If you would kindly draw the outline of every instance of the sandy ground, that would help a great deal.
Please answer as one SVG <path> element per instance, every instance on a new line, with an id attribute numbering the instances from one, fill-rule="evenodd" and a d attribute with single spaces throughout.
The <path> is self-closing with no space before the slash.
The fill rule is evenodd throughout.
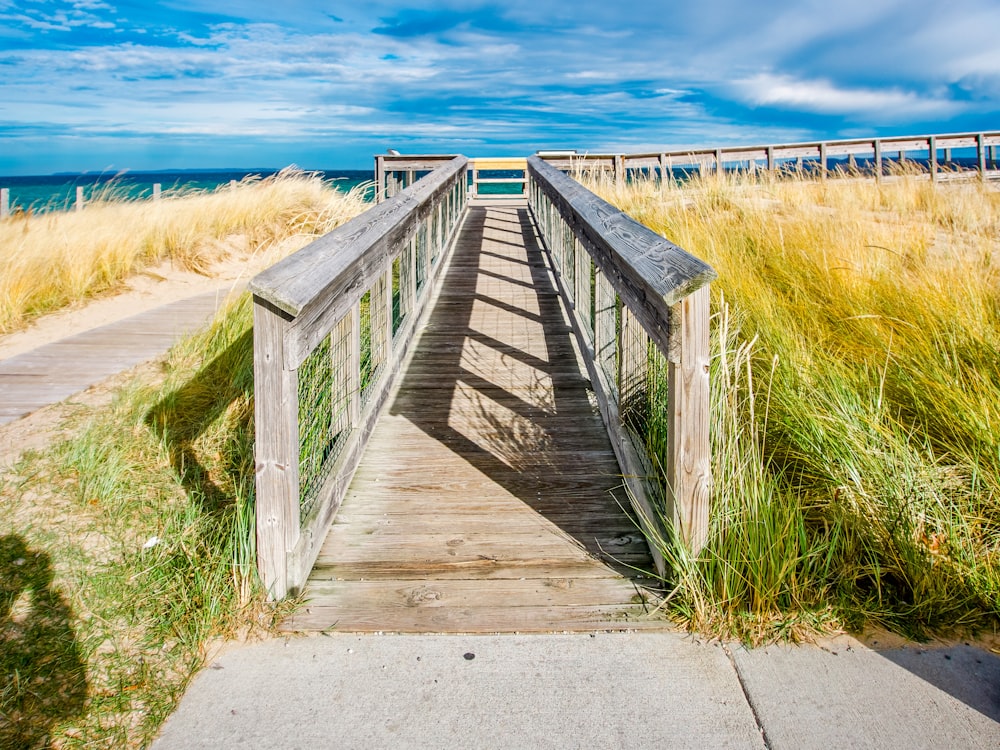
<path id="1" fill-rule="evenodd" d="M 251 255 L 237 253 L 211 267 L 208 275 L 198 274 L 175 267 L 168 262 L 149 269 L 126 282 L 126 290 L 116 295 L 99 298 L 71 308 L 40 317 L 24 330 L 0 336 L 0 360 L 12 357 L 48 343 L 143 312 L 161 305 L 211 291 L 225 293 L 244 286 L 253 275 L 274 262 L 275 254 Z M 0 427 L 0 472 L 13 465 L 26 450 L 41 449 L 66 435 L 64 423 L 68 417 L 85 406 L 99 406 L 110 401 L 115 388 L 141 369 L 149 370 L 149 377 L 154 377 L 157 369 L 154 361 L 114 376 L 60 403 L 49 406 Z"/>
<path id="2" fill-rule="evenodd" d="M 173 267 L 169 262 L 152 268 L 128 280 L 126 290 L 116 295 L 99 298 L 77 306 L 40 317 L 24 330 L 0 336 L 0 360 L 20 354 L 42 345 L 143 312 L 164 304 L 211 291 L 227 292 L 245 284 L 260 268 L 260 260 L 240 255 L 214 265 L 207 276 Z"/>

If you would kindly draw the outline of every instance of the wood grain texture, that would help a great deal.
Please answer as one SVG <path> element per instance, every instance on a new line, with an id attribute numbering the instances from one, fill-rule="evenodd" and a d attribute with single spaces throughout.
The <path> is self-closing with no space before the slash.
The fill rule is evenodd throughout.
<path id="1" fill-rule="evenodd" d="M 700 551 L 708 539 L 711 485 L 710 408 L 709 365 L 710 361 L 709 338 L 710 305 L 709 290 L 706 286 L 678 303 L 680 353 L 679 362 L 671 364 L 669 381 L 670 447 L 667 458 L 667 479 L 673 494 L 673 513 L 675 526 L 680 532 L 680 536 L 694 555 Z"/>
<path id="2" fill-rule="evenodd" d="M 594 403 L 569 325 L 541 253 L 525 204 L 471 206 L 438 297 L 388 412 L 381 417 L 307 583 L 304 608 L 284 623 L 285 629 L 335 629 L 350 631 L 490 632 L 663 627 L 664 622 L 645 620 L 635 577 L 653 568 L 647 547 L 633 520 L 624 511 L 623 478 Z"/>
<path id="3" fill-rule="evenodd" d="M 528 159 L 528 169 L 532 179 L 573 231 L 622 300 L 639 320 L 652 338 L 666 352 L 670 339 L 670 307 L 695 290 L 711 282 L 718 275 L 709 265 L 653 232 L 585 188 L 573 179 L 546 163 L 536 155 Z"/>
<path id="4" fill-rule="evenodd" d="M 300 320 L 324 313 L 338 319 L 371 285 L 377 275 L 384 273 L 388 255 L 392 254 L 412 236 L 419 224 L 466 169 L 467 158 L 457 157 L 391 199 L 381 203 L 256 276 L 249 284 L 252 292 Z"/>
<path id="5" fill-rule="evenodd" d="M 297 387 L 297 371 L 285 370 L 281 365 L 281 344 L 288 321 L 286 314 L 255 297 L 253 334 L 254 338 L 254 383 L 255 425 L 266 425 L 268 429 L 257 429 L 255 436 L 256 540 L 258 573 L 265 588 L 273 599 L 281 599 L 296 585 L 299 572 L 296 565 L 289 571 L 288 552 L 297 546 L 300 534 Z"/>
<path id="6" fill-rule="evenodd" d="M 226 294 L 213 292 L 177 301 L 95 329 L 77 334 L 0 361 L 0 424 L 12 421 L 47 405 L 59 402 L 115 374 L 163 354 L 180 338 L 206 324 L 214 315 L 226 299 Z"/>

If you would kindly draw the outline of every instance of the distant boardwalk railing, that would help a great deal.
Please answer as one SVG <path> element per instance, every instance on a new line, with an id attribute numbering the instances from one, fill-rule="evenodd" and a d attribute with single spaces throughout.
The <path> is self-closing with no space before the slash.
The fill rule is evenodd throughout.
<path id="1" fill-rule="evenodd" d="M 717 275 L 710 266 L 652 232 L 537 156 L 528 159 L 529 203 L 552 260 L 561 293 L 568 302 L 601 411 L 632 498 L 647 533 L 662 537 L 671 526 L 678 540 L 696 553 L 707 540 L 711 478 L 709 431 L 709 284 Z M 663 561 L 653 545 L 654 559 L 663 573 Z"/>
<path id="2" fill-rule="evenodd" d="M 276 599 L 299 590 L 311 568 L 409 348 L 465 211 L 467 158 L 455 157 L 439 161 L 428 176 L 255 277 L 249 286 L 254 296 L 254 339 L 256 506 L 258 571 L 269 594 Z"/>
<path id="3" fill-rule="evenodd" d="M 559 169 L 580 172 L 595 170 L 612 172 L 616 177 L 627 177 L 639 173 L 670 179 L 680 174 L 767 170 L 825 177 L 832 173 L 869 175 L 880 178 L 903 165 L 925 171 L 933 181 L 944 175 L 977 175 L 982 179 L 999 175 L 1000 130 L 985 132 L 821 141 L 751 146 L 730 146 L 637 153 L 609 153 L 539 152 L 538 157 Z M 376 155 L 375 160 L 376 197 L 390 196 L 416 179 L 422 172 L 452 156 Z M 475 195 L 479 184 L 501 183 L 524 184 L 527 179 L 526 165 L 522 160 L 492 158 L 473 160 L 469 170 L 471 195 Z M 523 178 L 482 179 L 477 164 L 485 170 L 522 171 Z"/>
<path id="4" fill-rule="evenodd" d="M 725 170 L 805 170 L 822 177 L 835 170 L 870 174 L 878 178 L 886 174 L 891 164 L 907 163 L 925 169 L 933 181 L 946 169 L 953 172 L 971 172 L 985 179 L 989 172 L 998 170 L 997 153 L 1000 143 L 1000 130 L 987 132 L 836 140 L 752 146 L 731 146 L 624 154 L 579 154 L 543 157 L 554 166 L 579 170 L 596 169 L 609 170 L 621 177 L 638 170 L 669 177 L 676 172 L 696 171 L 703 174 Z M 966 150 L 971 156 L 958 160 L 955 151 Z M 833 171 L 830 160 L 836 160 Z"/>

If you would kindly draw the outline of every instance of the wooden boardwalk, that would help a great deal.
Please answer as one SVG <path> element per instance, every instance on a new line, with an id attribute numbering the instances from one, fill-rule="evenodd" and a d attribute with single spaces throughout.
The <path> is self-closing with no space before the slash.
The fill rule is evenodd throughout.
<path id="1" fill-rule="evenodd" d="M 209 292 L 158 307 L 122 320 L 80 333 L 0 361 L 0 425 L 13 421 L 49 404 L 57 403 L 113 375 L 160 355 L 185 334 L 197 329 L 209 321 L 226 298 L 226 292 Z"/>
<path id="2" fill-rule="evenodd" d="M 471 205 L 437 302 L 389 411 L 381 418 L 307 584 L 305 605 L 282 625 L 286 629 L 407 632 L 523 632 L 664 627 L 664 622 L 645 618 L 646 594 L 635 571 L 653 569 L 642 535 L 620 506 L 627 504 L 620 471 L 575 349 L 575 342 L 523 201 Z"/>

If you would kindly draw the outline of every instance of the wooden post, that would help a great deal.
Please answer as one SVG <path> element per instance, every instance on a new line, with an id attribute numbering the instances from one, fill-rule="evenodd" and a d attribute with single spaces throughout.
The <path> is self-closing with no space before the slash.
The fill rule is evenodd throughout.
<path id="1" fill-rule="evenodd" d="M 613 176 L 615 182 L 621 181 L 625 179 L 625 174 L 624 155 L 620 154 L 614 155 L 612 164 Z"/>
<path id="2" fill-rule="evenodd" d="M 952 157 L 952 149 L 949 147 L 943 150 L 943 156 L 945 165 L 950 166 L 953 160 Z"/>
<path id="3" fill-rule="evenodd" d="M 385 198 L 385 179 L 386 175 L 385 170 L 385 160 L 383 155 L 375 155 L 375 202 L 380 204 Z"/>
<path id="4" fill-rule="evenodd" d="M 980 175 L 980 179 L 984 181 L 986 180 L 986 159 L 985 138 L 983 132 L 976 135 L 977 143 L 977 153 L 978 167 Z"/>
<path id="5" fill-rule="evenodd" d="M 154 183 L 152 187 L 152 198 L 155 202 L 161 199 L 161 183 Z"/>
<path id="6" fill-rule="evenodd" d="M 937 158 L 937 148 L 935 136 L 930 136 L 928 139 L 928 165 L 930 173 L 930 178 L 931 182 L 935 182 L 937 178 L 938 165 Z"/>
<path id="7" fill-rule="evenodd" d="M 819 145 L 820 174 L 822 179 L 827 179 L 827 144 L 824 142 Z"/>
<path id="8" fill-rule="evenodd" d="M 82 186 L 77 186 L 75 192 L 76 196 L 75 205 L 75 210 L 78 211 L 82 210 L 84 203 L 84 190 Z"/>
<path id="9" fill-rule="evenodd" d="M 776 164 L 774 146 L 767 146 L 767 169 L 772 172 L 775 170 Z"/>
<path id="10" fill-rule="evenodd" d="M 876 181 L 881 181 L 883 170 L 882 145 L 880 140 L 874 140 L 875 168 Z"/>
<path id="11" fill-rule="evenodd" d="M 857 173 L 857 161 L 856 156 L 853 152 L 848 155 L 848 168 L 851 173 Z"/>
<path id="12" fill-rule="evenodd" d="M 670 367 L 669 387 L 670 433 L 667 475 L 673 494 L 673 514 L 680 538 L 692 554 L 697 554 L 707 542 L 709 527 L 709 505 L 711 490 L 711 462 L 709 432 L 710 414 L 709 383 L 709 350 L 710 286 L 705 285 L 676 304 L 672 311 L 680 318 L 675 335 L 679 336 L 679 361 Z"/>
<path id="13" fill-rule="evenodd" d="M 716 149 L 714 157 L 715 161 L 715 168 L 716 176 L 720 177 L 723 176 L 724 172 L 723 158 L 721 149 Z"/>
<path id="14" fill-rule="evenodd" d="M 266 302 L 254 296 L 254 375 L 256 507 L 257 563 L 261 580 L 270 597 L 276 600 L 288 595 L 290 577 L 299 573 L 289 570 L 289 554 L 297 542 L 300 524 L 299 511 L 298 396 L 297 370 L 287 370 L 284 366 L 284 336 L 287 320 L 284 314 Z"/>
<path id="15" fill-rule="evenodd" d="M 474 162 L 471 170 L 472 178 L 472 183 L 471 187 L 470 196 L 472 198 L 478 197 L 478 173 L 479 171 L 476 167 Z"/>
<path id="16" fill-rule="evenodd" d="M 898 162 L 900 166 L 904 165 L 906 161 L 906 154 L 905 150 L 900 150 L 898 156 Z"/>
<path id="17" fill-rule="evenodd" d="M 0 188 L 0 219 L 8 217 L 10 213 L 9 198 L 9 188 Z"/>

